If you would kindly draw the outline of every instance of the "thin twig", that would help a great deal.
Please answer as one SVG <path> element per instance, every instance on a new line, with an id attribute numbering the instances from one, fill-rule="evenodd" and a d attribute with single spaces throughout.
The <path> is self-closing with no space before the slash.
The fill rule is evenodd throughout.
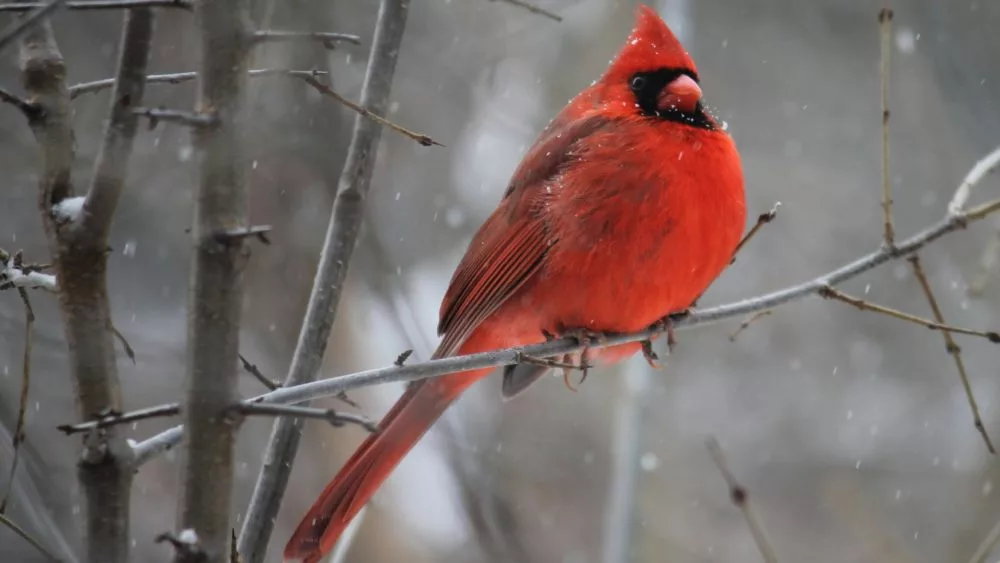
<path id="1" fill-rule="evenodd" d="M 708 450 L 729 488 L 730 497 L 734 505 L 741 510 L 760 553 L 766 563 L 777 563 L 777 558 L 762 523 L 750 503 L 749 496 L 747 489 L 739 483 L 729 466 L 720 445 L 715 438 L 711 437 L 705 442 Z"/>
<path id="2" fill-rule="evenodd" d="M 355 45 L 361 45 L 361 38 L 353 34 L 328 32 L 309 32 L 295 31 L 264 30 L 253 33 L 253 42 L 255 45 L 267 42 L 296 41 L 307 40 L 316 42 L 331 50 L 334 49 L 337 43 L 349 43 Z"/>
<path id="3" fill-rule="evenodd" d="M 405 128 L 381 116 L 385 109 L 374 111 L 352 101 L 338 93 L 312 76 L 304 75 L 297 75 L 297 77 L 309 84 L 324 95 L 330 97 L 366 118 L 385 126 L 415 141 L 423 146 L 445 146 L 428 136 Z"/>
<path id="4" fill-rule="evenodd" d="M 18 293 L 22 300 L 25 310 L 25 339 L 22 356 L 22 380 L 18 406 L 18 412 L 12 439 L 13 454 L 9 476 L 0 505 L 0 515 L 5 513 L 12 489 L 14 478 L 18 467 L 20 455 L 20 447 L 25 439 L 25 427 L 27 407 L 31 378 L 31 357 L 33 337 L 33 327 L 35 316 L 26 289 L 18 287 Z M 20 267 L 20 252 L 14 258 Z"/>
<path id="5" fill-rule="evenodd" d="M 38 107 L 26 100 L 0 87 L 0 102 L 4 102 L 12 105 L 20 111 L 29 121 L 37 117 Z"/>
<path id="6" fill-rule="evenodd" d="M 889 248 L 893 247 L 895 237 L 892 214 L 892 197 L 890 159 L 890 143 L 889 126 L 890 116 L 889 103 L 890 61 L 892 46 L 892 37 L 891 33 L 893 12 L 889 6 L 890 0 L 885 0 L 885 7 L 879 11 L 878 18 L 880 33 L 880 40 L 881 114 L 882 125 L 881 129 L 882 197 L 883 221 L 884 225 L 883 242 Z"/>
<path id="7" fill-rule="evenodd" d="M 44 556 L 50 560 L 57 563 L 62 560 L 47 550 L 42 544 L 14 522 L 2 513 L 0 513 L 0 524 L 8 528 L 27 542 Z"/>
<path id="8" fill-rule="evenodd" d="M 995 455 L 996 451 L 981 418 L 979 408 L 972 389 L 961 355 L 961 350 L 952 336 L 951 331 L 943 329 L 942 334 L 948 352 L 953 358 L 972 413 L 975 427 L 981 435 L 989 452 Z M 919 255 L 915 254 L 908 258 L 915 275 L 923 290 L 930 306 L 936 322 L 944 325 L 945 320 L 921 263 Z"/>
<path id="9" fill-rule="evenodd" d="M 948 213 L 953 216 L 961 215 L 970 196 L 973 188 L 981 182 L 984 177 L 994 171 L 1000 164 L 1000 147 L 998 147 L 975 163 L 956 190 L 951 200 L 948 205 Z"/>
<path id="10" fill-rule="evenodd" d="M 242 364 L 243 369 L 254 377 L 264 386 L 270 390 L 274 390 L 280 388 L 282 385 L 278 382 L 267 377 L 260 371 L 256 364 L 251 363 L 241 354 L 239 354 L 239 358 Z"/>
<path id="11" fill-rule="evenodd" d="M 982 295 L 995 269 L 1000 258 L 1000 220 L 995 221 L 995 230 L 992 236 L 983 250 L 980 260 L 979 270 L 969 285 L 967 292 L 970 297 L 976 297 Z"/>
<path id="12" fill-rule="evenodd" d="M 29 32 L 36 26 L 45 20 L 66 4 L 66 0 L 52 0 L 43 4 L 37 4 L 28 9 L 35 9 L 32 13 L 16 20 L 10 25 L 2 31 L 0 31 L 0 51 Z M 12 4 L 11 5 L 16 6 L 19 4 Z"/>
<path id="13" fill-rule="evenodd" d="M 289 77 L 306 76 L 318 77 L 327 75 L 328 71 L 312 70 L 294 70 L 270 68 L 254 69 L 248 71 L 248 76 L 253 77 L 278 76 L 285 76 Z M 195 80 L 198 76 L 197 72 L 182 72 L 167 74 L 149 75 L 145 77 L 145 83 L 150 84 L 158 83 L 179 84 Z M 114 78 L 100 80 L 77 84 L 69 88 L 70 98 L 74 99 L 83 94 L 98 92 L 114 85 Z"/>
<path id="14" fill-rule="evenodd" d="M 1000 522 L 998 522 L 990 531 L 976 550 L 969 563 L 987 563 L 989 556 L 1000 539 Z"/>
<path id="15" fill-rule="evenodd" d="M 351 424 L 360 426 L 369 432 L 374 433 L 378 431 L 377 424 L 363 416 L 340 412 L 333 409 L 325 409 L 288 405 L 257 403 L 240 403 L 237 409 L 240 414 L 247 416 L 268 416 L 321 419 L 336 427 L 340 427 L 346 424 Z"/>
<path id="16" fill-rule="evenodd" d="M 243 274 L 248 256 L 243 238 L 220 243 L 215 235 L 235 225 L 247 225 L 247 204 L 244 145 L 244 110 L 249 46 L 249 0 L 212 0 L 195 5 L 200 37 L 201 63 L 197 107 L 210 110 L 213 127 L 199 130 L 199 182 L 195 198 L 195 219 L 192 228 L 193 244 L 189 296 L 185 390 L 182 413 L 187 426 L 191 429 L 179 469 L 181 488 L 177 506 L 179 528 L 197 537 L 197 550 L 177 551 L 174 563 L 226 563 L 229 558 L 230 512 L 234 474 L 234 450 L 238 426 L 227 414 L 238 391 L 239 373 L 237 366 L 242 304 L 244 292 Z"/>
<path id="17" fill-rule="evenodd" d="M 124 336 L 116 327 L 112 326 L 111 329 L 114 335 L 121 345 L 127 357 L 130 359 L 133 364 L 136 364 L 136 356 L 134 351 L 127 340 Z"/>
<path id="18" fill-rule="evenodd" d="M 422 363 L 373 369 L 286 387 L 249 399 L 253 402 L 292 404 L 335 395 L 348 390 L 392 382 L 407 382 L 477 369 L 516 364 L 523 353 L 540 358 L 581 351 L 585 347 L 571 337 L 535 345 L 432 360 Z M 678 329 L 706 325 L 755 313 L 814 296 L 828 286 L 854 278 L 872 269 L 918 250 L 948 233 L 964 229 L 971 219 L 963 214 L 956 217 L 946 218 L 903 241 L 893 250 L 881 248 L 822 276 L 778 291 L 736 302 L 700 310 L 693 310 L 673 321 L 673 326 Z M 141 443 L 136 446 L 137 463 L 145 462 L 176 444 L 182 436 L 182 427 L 173 427 Z M 589 348 L 593 350 L 615 345 L 641 341 L 663 332 L 657 327 L 634 333 L 609 335 L 603 341 L 590 343 Z M 995 209 L 1000 208 L 999 200 L 988 205 Z"/>
<path id="19" fill-rule="evenodd" d="M 57 429 L 67 435 L 71 435 L 114 426 L 136 422 L 153 418 L 175 416 L 180 413 L 180 403 L 172 403 L 123 413 L 108 413 L 94 420 L 82 423 L 59 425 Z"/>
<path id="20" fill-rule="evenodd" d="M 141 8 L 178 8 L 190 11 L 194 8 L 191 0 L 86 0 L 88 1 L 65 2 L 65 8 L 71 10 L 115 10 Z M 21 3 L 10 3 L 0 4 L 0 12 L 22 12 L 42 7 L 47 4 L 35 2 L 25 2 Z"/>
<path id="21" fill-rule="evenodd" d="M 754 322 L 761 318 L 772 314 L 773 310 L 768 309 L 766 310 L 759 311 L 749 316 L 743 320 L 736 330 L 729 335 L 730 342 L 735 342 L 738 336 Z"/>
<path id="22" fill-rule="evenodd" d="M 993 343 L 1000 343 L 1000 333 L 993 331 L 985 331 L 956 327 L 879 305 L 845 294 L 829 285 L 819 291 L 819 295 L 824 298 L 837 300 L 854 306 L 859 309 L 883 314 L 901 320 L 920 325 L 932 330 L 938 330 L 948 333 L 962 334 L 984 338 Z"/>
<path id="23" fill-rule="evenodd" d="M 210 127 L 218 125 L 218 116 L 214 114 L 198 113 L 189 111 L 165 108 L 148 108 L 138 107 L 131 110 L 134 115 L 149 119 L 149 125 L 150 129 L 154 129 L 159 122 L 165 122 L 178 124 L 197 128 Z"/>
<path id="24" fill-rule="evenodd" d="M 781 203 L 777 200 L 770 210 L 759 215 L 755 223 L 738 244 L 733 253 L 730 264 L 734 263 L 739 252 L 757 233 L 763 226 L 773 221 L 776 216 Z"/>
<path id="25" fill-rule="evenodd" d="M 382 131 L 376 115 L 385 113 L 389 105 L 392 83 L 409 8 L 408 0 L 381 0 L 368 65 L 358 105 L 350 102 L 311 76 L 298 77 L 322 92 L 355 109 L 359 114 L 355 121 L 347 157 L 338 185 L 338 194 L 331 214 L 310 297 L 291 365 L 283 385 L 292 386 L 314 381 L 324 357 L 349 266 L 364 217 L 364 205 L 370 184 Z M 276 420 L 239 537 L 239 551 L 248 563 L 260 563 L 265 555 L 277 512 L 284 494 L 299 445 L 302 421 L 296 418 Z M 422 144 L 434 144 L 429 138 L 401 130 Z"/>
<path id="26" fill-rule="evenodd" d="M 560 22 L 564 19 L 561 16 L 525 0 L 502 0 L 509 4 L 523 8 L 532 13 L 544 16 L 555 21 Z"/>

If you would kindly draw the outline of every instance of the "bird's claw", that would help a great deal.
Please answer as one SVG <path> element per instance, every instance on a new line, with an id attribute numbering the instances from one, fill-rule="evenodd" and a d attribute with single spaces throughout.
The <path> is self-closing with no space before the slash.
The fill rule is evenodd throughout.
<path id="1" fill-rule="evenodd" d="M 685 309 L 679 312 L 670 314 L 658 320 L 652 325 L 653 333 L 648 340 L 643 341 L 643 353 L 647 360 L 654 367 L 658 367 L 652 362 L 658 359 L 657 355 L 652 350 L 651 341 L 659 337 L 660 334 L 665 332 L 667 337 L 668 354 L 672 354 L 677 343 L 674 330 L 674 320 L 683 318 L 690 313 L 690 309 Z"/>
<path id="2" fill-rule="evenodd" d="M 658 363 L 659 357 L 653 349 L 651 339 L 641 341 L 641 343 L 643 356 L 649 365 L 654 369 L 658 369 L 663 366 Z"/>
<path id="3" fill-rule="evenodd" d="M 607 340 L 604 334 L 586 329 L 572 329 L 560 331 L 560 337 L 573 338 L 584 347 L 579 353 L 570 353 L 563 356 L 562 367 L 564 383 L 569 390 L 577 392 L 579 387 L 586 379 L 592 366 L 589 361 L 590 344 L 595 343 L 603 343 Z M 570 375 L 575 368 L 583 372 L 579 381 L 575 387 L 570 381 Z M 543 334 L 548 341 L 557 338 L 553 334 L 543 330 Z"/>

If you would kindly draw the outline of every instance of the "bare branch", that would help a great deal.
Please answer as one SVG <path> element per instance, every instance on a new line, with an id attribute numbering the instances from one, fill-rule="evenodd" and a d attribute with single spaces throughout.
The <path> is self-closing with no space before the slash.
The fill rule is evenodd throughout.
<path id="1" fill-rule="evenodd" d="M 147 108 L 140 107 L 132 109 L 132 113 L 136 116 L 144 117 L 149 119 L 149 125 L 150 129 L 155 128 L 161 121 L 171 123 L 183 125 L 196 128 L 207 128 L 215 126 L 219 124 L 219 119 L 217 115 L 213 114 L 198 113 L 182 110 L 163 108 Z"/>
<path id="2" fill-rule="evenodd" d="M 55 211 L 64 200 L 74 199 L 71 171 L 74 155 L 74 145 L 65 65 L 48 22 L 41 22 L 22 35 L 20 56 L 22 80 L 29 99 L 39 107 L 38 118 L 28 121 L 41 151 L 39 178 L 39 209 L 54 261 L 60 296 L 60 305 L 68 346 L 79 417 L 86 420 L 96 413 L 120 409 L 121 400 L 106 281 L 107 258 L 105 241 Z M 86 499 L 86 537 L 87 560 L 122 563 L 129 559 L 129 511 L 132 470 L 132 450 L 120 433 L 108 431 L 89 436 L 82 450 L 77 466 L 79 480 Z"/>
<path id="3" fill-rule="evenodd" d="M 994 447 L 980 415 L 979 409 L 962 359 L 960 349 L 949 331 L 945 329 L 941 331 L 948 352 L 953 358 L 972 413 L 975 427 L 980 432 L 989 452 L 995 455 L 996 451 Z M 944 317 L 925 273 L 918 255 L 914 254 L 907 259 L 909 261 L 929 303 L 936 322 L 944 325 Z"/>
<path id="4" fill-rule="evenodd" d="M 6 252 L 0 249 L 0 290 L 15 288 L 22 289 L 42 289 L 53 292 L 58 292 L 58 284 L 55 275 L 42 273 L 36 269 L 25 266 L 18 267 Z"/>
<path id="5" fill-rule="evenodd" d="M 304 75 L 297 75 L 297 77 L 309 84 L 321 93 L 348 107 L 362 116 L 387 127 L 417 142 L 423 146 L 445 146 L 430 137 L 405 128 L 381 116 L 385 109 L 375 112 L 346 98 L 312 76 Z"/>
<path id="6" fill-rule="evenodd" d="M 191 274 L 189 293 L 186 387 L 183 411 L 185 424 L 190 430 L 180 468 L 181 494 L 178 500 L 178 526 L 196 537 L 197 549 L 176 550 L 175 563 L 225 563 L 229 560 L 230 508 L 232 491 L 234 447 L 238 426 L 227 413 L 236 399 L 239 380 L 237 365 L 243 289 L 243 272 L 248 255 L 243 237 L 220 242 L 216 234 L 246 224 L 247 210 L 243 148 L 243 107 L 247 75 L 248 31 L 248 0 L 216 0 L 195 5 L 201 40 L 198 108 L 211 111 L 213 127 L 199 129 L 200 182 L 196 197 Z M 203 126 L 199 117 L 187 120 Z"/>
<path id="7" fill-rule="evenodd" d="M 30 14 L 18 19 L 1 32 L 0 30 L 0 52 L 8 45 L 19 39 L 49 17 L 65 4 L 66 0 L 50 0 L 48 3 L 33 5 L 34 11 Z"/>
<path id="8" fill-rule="evenodd" d="M 882 182 L 882 200 L 884 231 L 883 241 L 886 246 L 891 248 L 894 244 L 895 237 L 892 214 L 892 193 L 891 182 L 889 122 L 890 118 L 889 101 L 890 67 L 890 60 L 892 48 L 892 37 L 891 32 L 893 12 L 889 7 L 889 0 L 885 0 L 885 7 L 879 12 L 878 17 L 880 32 L 880 42 L 881 62 L 880 66 L 881 88 L 882 135 L 881 142 Z"/>
<path id="9" fill-rule="evenodd" d="M 326 421 L 334 427 L 343 427 L 346 423 L 360 426 L 369 432 L 374 433 L 378 431 L 377 424 L 363 416 L 340 412 L 333 409 L 326 409 L 276 404 L 256 403 L 241 403 L 236 410 L 241 414 L 247 416 L 266 416 L 289 417 L 304 419 L 308 418 L 321 419 Z"/>
<path id="10" fill-rule="evenodd" d="M 948 211 L 950 215 L 955 216 L 961 215 L 966 205 L 971 194 L 972 189 L 987 175 L 994 171 L 1000 164 L 1000 147 L 998 147 L 978 161 L 967 174 L 955 192 L 948 206 Z"/>
<path id="11" fill-rule="evenodd" d="M 969 563 L 985 563 L 989 560 L 989 556 L 1000 539 L 1000 522 L 998 522 L 990 531 L 976 550 Z"/>
<path id="12" fill-rule="evenodd" d="M 361 45 L 361 40 L 359 36 L 345 33 L 321 32 L 283 31 L 275 30 L 256 31 L 253 35 L 253 44 L 258 45 L 267 42 L 276 42 L 299 41 L 305 40 L 317 42 L 322 45 L 327 49 L 333 50 L 337 43 L 349 43 L 355 45 Z"/>
<path id="13" fill-rule="evenodd" d="M 0 524 L 8 528 L 27 542 L 44 556 L 50 560 L 57 563 L 61 561 L 59 558 L 47 550 L 42 544 L 14 522 L 7 517 L 2 513 L 0 513 Z"/>
<path id="14" fill-rule="evenodd" d="M 193 3 L 189 0 L 86 0 L 88 1 L 64 2 L 65 8 L 72 10 L 115 10 L 141 8 L 178 8 L 190 11 L 193 7 Z M 48 4 L 34 2 L 23 2 L 19 3 L 12 3 L 0 4 L 0 12 L 22 12 L 43 7 Z"/>
<path id="15" fill-rule="evenodd" d="M 137 8 L 126 12 L 124 18 L 124 28 L 108 120 L 105 128 L 102 146 L 98 154 L 87 195 L 84 203 L 83 228 L 89 231 L 91 236 L 106 245 L 114 214 L 123 191 L 139 117 L 132 112 L 134 107 L 142 104 L 145 85 L 145 76 L 148 63 L 153 31 L 153 12 L 148 8 Z"/>
<path id="16" fill-rule="evenodd" d="M 239 357 L 244 370 L 252 375 L 263 385 L 270 390 L 274 390 L 281 387 L 280 383 L 269 378 L 264 375 L 255 364 L 250 363 L 241 353 Z"/>
<path id="17" fill-rule="evenodd" d="M 740 484 L 730 469 L 720 445 L 713 436 L 706 441 L 706 446 L 721 474 L 729 487 L 730 497 L 734 505 L 738 507 L 742 512 L 763 560 L 768 563 L 777 563 L 777 557 L 760 520 L 750 503 L 747 489 Z"/>
<path id="18" fill-rule="evenodd" d="M 20 446 L 25 440 L 25 424 L 28 398 L 30 389 L 31 375 L 31 356 L 33 336 L 33 327 L 35 316 L 26 289 L 18 287 L 18 291 L 25 308 L 25 341 L 22 356 L 22 380 L 18 406 L 18 411 L 12 439 L 13 452 L 9 476 L 0 505 L 0 515 L 4 514 L 9 500 L 20 457 Z M 15 262 L 20 265 L 20 252 L 15 258 Z"/>
<path id="19" fill-rule="evenodd" d="M 247 74 L 251 77 L 280 76 L 294 77 L 303 76 L 319 77 L 328 75 L 328 71 L 312 70 L 295 70 L 266 68 L 249 70 Z M 167 74 L 151 75 L 146 76 L 145 80 L 147 84 L 159 83 L 178 84 L 195 80 L 198 76 L 197 72 L 183 72 Z M 83 94 L 98 92 L 114 85 L 114 79 L 110 78 L 74 85 L 69 88 L 71 100 Z"/>
<path id="20" fill-rule="evenodd" d="M 1000 208 L 1000 200 L 995 200 L 958 215 L 948 214 L 945 218 L 904 240 L 891 250 L 883 246 L 871 253 L 813 279 L 774 292 L 732 303 L 699 310 L 692 310 L 672 321 L 675 328 L 690 328 L 745 316 L 817 295 L 827 287 L 847 281 L 886 263 L 914 253 L 947 234 L 964 229 L 972 222 L 979 220 Z M 379 368 L 286 387 L 252 398 L 248 402 L 292 404 L 335 395 L 351 389 L 391 382 L 412 381 L 477 369 L 517 364 L 523 354 L 538 357 L 548 357 L 581 351 L 585 346 L 573 338 L 563 338 L 535 345 L 433 360 L 422 363 Z M 138 463 L 143 463 L 180 441 L 183 431 L 179 426 L 167 430 L 135 446 Z M 662 333 L 662 327 L 658 324 L 637 333 L 609 335 L 601 341 L 586 344 L 592 349 L 643 341 Z M 980 177 L 990 170 L 986 168 Z M 995 164 L 1000 165 L 1000 157 Z"/>
<path id="21" fill-rule="evenodd" d="M 730 342 L 735 342 L 739 335 L 753 323 L 761 318 L 772 314 L 774 310 L 766 309 L 752 314 L 742 321 L 736 330 L 729 335 Z"/>
<path id="22" fill-rule="evenodd" d="M 819 295 L 824 298 L 837 300 L 852 305 L 861 310 L 879 313 L 901 320 L 920 325 L 932 330 L 940 330 L 945 332 L 982 337 L 994 343 L 1000 343 L 1000 333 L 993 331 L 983 331 L 952 326 L 872 303 L 859 298 L 848 295 L 832 287 L 828 286 L 819 291 Z"/>
<path id="23" fill-rule="evenodd" d="M 763 226 L 773 221 L 776 216 L 781 203 L 777 200 L 770 210 L 759 215 L 755 223 L 738 244 L 734 251 L 730 264 L 734 263 L 739 252 L 757 233 Z"/>
<path id="24" fill-rule="evenodd" d="M 59 425 L 57 429 L 67 435 L 71 435 L 83 432 L 136 422 L 141 420 L 178 415 L 180 411 L 180 406 L 177 402 L 128 412 L 127 413 L 111 412 L 105 413 L 94 420 L 82 423 L 74 424 Z"/>
<path id="25" fill-rule="evenodd" d="M 38 110 L 37 106 L 18 96 L 0 87 L 0 102 L 4 102 L 10 104 L 20 111 L 29 121 L 37 118 Z"/>
<path id="26" fill-rule="evenodd" d="M 995 221 L 995 230 L 993 235 L 982 252 L 979 269 L 973 280 L 969 284 L 967 292 L 970 297 L 976 297 L 982 295 L 994 272 L 997 264 L 1000 258 L 1000 220 Z"/>
<path id="27" fill-rule="evenodd" d="M 393 77 L 405 27 L 409 4 L 408 0 L 381 0 L 359 106 L 349 102 L 311 76 L 299 77 L 321 91 L 348 105 L 360 114 L 355 120 L 346 162 L 339 181 L 337 197 L 331 215 L 309 301 L 285 386 L 307 383 L 315 379 L 323 359 L 364 214 L 364 204 L 371 180 L 382 130 L 374 116 L 385 112 L 388 107 Z M 239 537 L 239 551 L 248 563 L 260 563 L 265 555 L 277 511 L 286 488 L 301 436 L 302 420 L 297 419 L 278 419 L 273 428 L 263 466 L 259 474 Z"/>
<path id="28" fill-rule="evenodd" d="M 502 0 L 506 3 L 526 9 L 532 13 L 544 16 L 555 21 L 560 22 L 564 19 L 561 16 L 525 0 Z"/>

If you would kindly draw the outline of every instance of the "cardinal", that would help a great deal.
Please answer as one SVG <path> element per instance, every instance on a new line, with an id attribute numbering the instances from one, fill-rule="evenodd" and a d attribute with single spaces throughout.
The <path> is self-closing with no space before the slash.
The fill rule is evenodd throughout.
<path id="1" fill-rule="evenodd" d="M 638 7 L 635 27 L 601 78 L 577 95 L 545 128 L 513 174 L 500 203 L 474 236 L 453 276 L 441 305 L 438 331 L 443 338 L 433 357 L 438 358 L 540 343 L 553 336 L 586 339 L 593 335 L 641 331 L 690 306 L 726 268 L 740 239 L 747 219 L 741 162 L 732 138 L 705 109 L 695 62 L 652 8 Z M 325 489 L 300 522 L 286 546 L 284 560 L 317 563 L 334 545 L 348 524 L 425 432 L 466 389 L 492 371 L 481 369 L 413 382 Z M 504 397 L 513 397 L 544 375 L 553 364 L 541 361 L 504 368 L 502 387 Z M 579 364 L 610 363 L 634 355 L 643 345 L 632 343 L 580 353 Z"/>

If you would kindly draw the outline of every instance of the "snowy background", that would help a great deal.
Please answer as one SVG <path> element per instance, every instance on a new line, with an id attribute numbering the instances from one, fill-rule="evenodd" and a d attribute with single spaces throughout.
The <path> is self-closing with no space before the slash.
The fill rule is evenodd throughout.
<path id="1" fill-rule="evenodd" d="M 376 496 L 346 561 L 619 563 L 605 542 L 611 485 L 631 469 L 615 467 L 617 452 L 632 446 L 638 475 L 629 562 L 745 562 L 759 559 L 747 528 L 703 444 L 715 435 L 753 499 L 781 561 L 910 563 L 966 560 L 1000 515 L 1000 469 L 975 432 L 958 376 L 938 333 L 814 298 L 780 309 L 729 342 L 737 322 L 678 333 L 680 345 L 663 371 L 650 372 L 641 359 L 594 373 L 576 394 L 552 377 L 513 402 L 501 403 L 496 375 L 478 384 L 451 410 Z M 565 18 L 560 24 L 506 3 L 481 0 L 413 1 L 393 90 L 392 119 L 447 144 L 427 149 L 391 132 L 384 132 L 365 225 L 323 371 L 325 377 L 388 364 L 406 347 L 425 360 L 433 346 L 439 301 L 472 233 L 497 202 L 515 165 L 550 117 L 602 71 L 631 28 L 634 3 L 608 0 L 537 0 Z M 701 301 L 705 306 L 770 291 L 819 275 L 877 247 L 881 237 L 877 2 L 866 0 L 660 0 L 654 4 L 687 44 L 698 65 L 707 101 L 729 125 L 743 156 L 751 216 L 782 202 L 781 212 Z M 955 186 L 973 162 L 1000 143 L 999 2 L 979 0 L 895 0 L 892 84 L 892 160 L 897 232 L 903 237 L 940 218 Z M 251 82 L 251 214 L 254 222 L 274 224 L 273 245 L 253 248 L 241 350 L 273 378 L 283 379 L 294 346 L 354 115 L 296 81 L 262 77 Z M 119 362 L 130 409 L 180 398 L 193 168 L 189 133 L 176 126 L 140 131 L 127 190 L 114 226 L 110 266 L 114 321 L 137 351 L 138 363 Z M 51 545 L 76 546 L 80 500 L 73 480 L 76 443 L 54 429 L 75 417 L 56 303 L 49 295 L 34 295 L 37 323 L 27 442 L 10 515 Z M 328 52 L 315 45 L 276 44 L 256 51 L 251 66 L 330 69 L 336 89 L 357 99 L 377 6 L 376 1 L 260 0 L 254 14 L 273 28 L 358 32 L 365 45 Z M 0 246 L 44 262 L 45 244 L 35 206 L 35 142 L 18 112 L 0 105 Z M 996 226 L 986 222 L 938 242 L 922 256 L 949 322 L 979 328 L 1000 328 L 1000 279 L 975 298 L 966 291 Z M 274 559 L 302 513 L 362 438 L 361 431 L 311 423 L 270 545 Z M 56 31 L 73 83 L 112 76 L 121 15 L 77 11 L 56 17 Z M 170 551 L 151 539 L 174 524 L 177 461 L 170 454 L 144 467 L 134 487 L 135 560 L 166 561 Z M 16 293 L 0 294 L 0 430 L 0 482 L 5 482 L 20 379 L 23 315 Z M 926 316 L 927 304 L 906 263 L 900 261 L 845 284 L 844 291 Z M 988 429 L 1000 440 L 1000 349 L 978 339 L 961 338 L 964 357 Z M 197 43 L 190 13 L 159 11 L 152 72 L 193 69 Z M 77 183 L 87 180 L 108 103 L 107 91 L 76 99 Z M 246 508 L 270 422 L 250 419 L 241 432 L 235 515 Z M 191 107 L 194 86 L 150 85 L 147 106 Z M 390 385 L 352 394 L 374 419 L 389 407 L 402 388 Z M 0 529 L 0 559 L 23 562 L 37 556 L 7 531 Z M 18 90 L 16 48 L 0 54 L 0 86 Z M 131 430 L 137 440 L 166 427 L 169 421 L 147 421 Z M 624 444 L 621 429 L 637 419 L 643 431 Z M 261 391 L 247 376 L 245 394 Z M 997 193 L 996 178 L 981 189 Z"/>

